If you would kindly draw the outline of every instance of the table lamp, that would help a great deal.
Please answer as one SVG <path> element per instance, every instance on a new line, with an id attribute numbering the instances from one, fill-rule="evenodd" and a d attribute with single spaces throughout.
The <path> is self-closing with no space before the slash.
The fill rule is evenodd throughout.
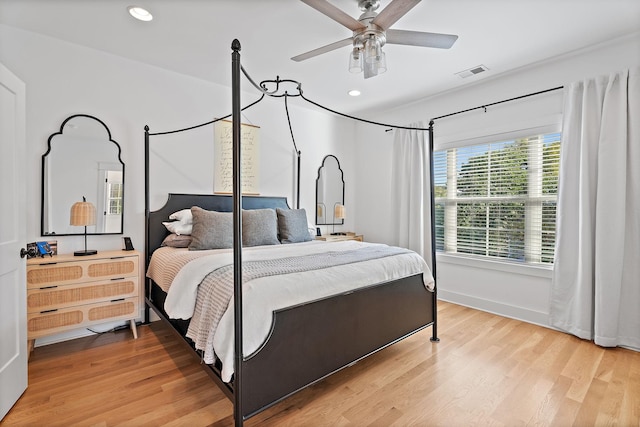
<path id="1" fill-rule="evenodd" d="M 96 207 L 91 203 L 86 201 L 86 199 L 83 195 L 83 201 L 74 203 L 70 212 L 70 225 L 75 226 L 84 226 L 84 245 L 85 249 L 82 251 L 75 251 L 73 256 L 80 256 L 93 255 L 97 254 L 97 250 L 87 250 L 87 226 L 96 225 Z"/>
<path id="2" fill-rule="evenodd" d="M 346 235 L 346 233 L 340 232 L 335 232 L 335 224 L 336 220 L 343 220 L 345 217 L 345 206 L 339 203 L 334 204 L 334 214 L 333 227 L 333 231 L 330 235 Z"/>

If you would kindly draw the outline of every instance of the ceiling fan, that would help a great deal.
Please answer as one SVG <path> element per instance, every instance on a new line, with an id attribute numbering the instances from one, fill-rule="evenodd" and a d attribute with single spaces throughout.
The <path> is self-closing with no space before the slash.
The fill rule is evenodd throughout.
<path id="1" fill-rule="evenodd" d="M 380 0 L 358 0 L 358 4 L 363 13 L 357 20 L 353 18 L 326 0 L 300 0 L 306 4 L 353 31 L 353 36 L 293 57 L 292 60 L 299 62 L 331 51 L 349 45 L 353 46 L 349 62 L 349 70 L 354 73 L 364 71 L 364 78 L 370 78 L 386 71 L 386 56 L 382 49 L 385 43 L 446 49 L 450 48 L 457 39 L 458 35 L 389 29 L 392 25 L 422 0 L 392 0 L 380 13 L 376 12 L 380 5 Z"/>

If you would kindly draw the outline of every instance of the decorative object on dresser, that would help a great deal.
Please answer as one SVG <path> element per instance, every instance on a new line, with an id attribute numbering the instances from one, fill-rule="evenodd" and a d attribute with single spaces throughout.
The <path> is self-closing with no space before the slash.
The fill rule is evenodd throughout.
<path id="1" fill-rule="evenodd" d="M 91 203 L 86 201 L 86 199 L 83 195 L 83 202 L 77 202 L 71 207 L 70 218 L 70 225 L 77 226 L 84 226 L 84 251 L 75 251 L 73 256 L 84 256 L 97 254 L 97 250 L 87 250 L 87 226 L 96 225 L 96 207 Z"/>
<path id="2" fill-rule="evenodd" d="M 27 261 L 27 322 L 29 349 L 33 348 L 34 339 L 110 321 L 129 320 L 133 336 L 137 338 L 135 319 L 139 314 L 139 272 L 140 254 L 136 251 L 116 251 L 102 251 L 99 255 L 89 255 L 80 259 L 71 254 L 65 254 L 44 258 L 32 258 Z"/>
<path id="3" fill-rule="evenodd" d="M 363 235 L 352 232 L 347 232 L 339 235 L 338 234 L 334 234 L 323 236 L 316 236 L 315 240 L 319 240 L 329 242 L 333 242 L 353 240 L 363 242 Z"/>
<path id="4" fill-rule="evenodd" d="M 341 220 L 342 223 L 345 218 L 346 218 L 346 214 L 344 205 L 339 203 L 335 203 L 334 210 L 333 233 L 332 231 L 331 235 L 345 235 L 345 233 L 343 232 L 335 232 L 335 228 L 336 220 Z"/>

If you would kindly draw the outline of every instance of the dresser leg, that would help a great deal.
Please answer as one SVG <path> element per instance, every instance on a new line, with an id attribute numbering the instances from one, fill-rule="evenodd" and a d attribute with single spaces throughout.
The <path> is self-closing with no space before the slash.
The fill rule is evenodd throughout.
<path id="1" fill-rule="evenodd" d="M 135 319 L 131 319 L 130 322 L 130 327 L 134 337 L 134 339 L 136 339 L 138 338 L 137 331 L 136 323 Z"/>
<path id="2" fill-rule="evenodd" d="M 30 359 L 31 352 L 33 351 L 35 343 L 35 340 L 33 339 L 29 340 L 28 339 L 27 345 L 28 359 Z"/>

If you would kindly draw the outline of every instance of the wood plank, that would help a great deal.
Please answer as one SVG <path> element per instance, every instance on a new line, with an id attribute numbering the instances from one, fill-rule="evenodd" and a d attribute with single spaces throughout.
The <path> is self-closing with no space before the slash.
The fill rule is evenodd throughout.
<path id="1" fill-rule="evenodd" d="M 495 426 L 528 425 L 640 425 L 640 353 L 620 348 L 606 349 L 560 332 L 448 303 L 440 302 L 439 307 L 440 343 L 430 343 L 431 329 L 426 329 L 291 397 L 247 421 L 248 426 L 305 425 L 351 426 L 356 425 L 472 425 Z M 3 425 L 104 425 L 233 426 L 232 404 L 214 384 L 197 360 L 161 322 L 139 328 L 139 339 L 133 340 L 129 329 L 36 348 L 29 362 L 29 388 L 3 421 Z"/>

